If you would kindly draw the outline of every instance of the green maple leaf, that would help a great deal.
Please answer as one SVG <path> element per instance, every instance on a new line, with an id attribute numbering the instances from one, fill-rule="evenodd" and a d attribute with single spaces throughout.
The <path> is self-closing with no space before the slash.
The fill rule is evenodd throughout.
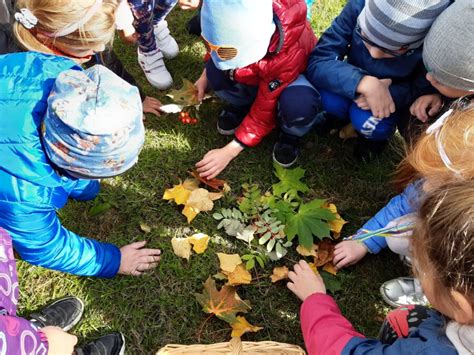
<path id="1" fill-rule="evenodd" d="M 335 219 L 336 217 L 332 211 L 322 207 L 325 200 L 314 200 L 309 203 L 301 205 L 297 213 L 290 216 L 287 220 L 285 229 L 285 233 L 290 241 L 296 236 L 298 236 L 299 244 L 304 246 L 305 248 L 310 249 L 313 244 L 313 236 L 323 239 L 325 237 L 330 237 L 330 228 L 327 222 Z"/>
<path id="2" fill-rule="evenodd" d="M 196 299 L 203 308 L 204 312 L 215 315 L 219 318 L 230 324 L 234 323 L 236 320 L 236 314 L 240 312 L 246 313 L 247 311 L 251 309 L 249 301 L 243 301 L 236 292 L 236 288 L 231 286 L 224 286 L 218 291 L 214 280 L 210 276 L 204 284 L 204 290 L 202 294 L 195 294 Z"/>
<path id="3" fill-rule="evenodd" d="M 274 165 L 275 171 L 275 175 L 280 179 L 279 183 L 273 185 L 273 194 L 276 196 L 280 196 L 287 193 L 291 195 L 296 197 L 299 192 L 305 193 L 305 192 L 309 191 L 309 187 L 304 183 L 300 181 L 304 176 L 305 170 L 299 167 L 294 169 L 286 169 L 282 167 L 275 163 Z"/>

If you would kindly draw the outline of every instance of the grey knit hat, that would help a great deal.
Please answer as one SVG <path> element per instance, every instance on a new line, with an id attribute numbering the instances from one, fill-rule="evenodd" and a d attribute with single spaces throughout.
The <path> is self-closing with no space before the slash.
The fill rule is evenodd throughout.
<path id="1" fill-rule="evenodd" d="M 423 42 L 424 38 L 433 22 L 449 4 L 450 0 L 366 0 L 365 5 L 358 18 L 358 23 L 367 38 L 379 46 L 390 50 L 411 49 L 419 47 Z"/>
<path id="2" fill-rule="evenodd" d="M 442 84 L 452 88 L 469 91 L 474 91 L 474 0 L 456 0 L 447 10 L 440 15 L 433 25 L 425 40 L 423 54 L 423 58 L 428 71 L 430 71 L 436 80 Z"/>

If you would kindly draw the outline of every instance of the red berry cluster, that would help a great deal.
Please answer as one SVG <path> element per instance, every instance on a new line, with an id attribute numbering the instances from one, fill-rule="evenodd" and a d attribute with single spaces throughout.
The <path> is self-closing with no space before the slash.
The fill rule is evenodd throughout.
<path id="1" fill-rule="evenodd" d="M 190 125 L 194 125 L 198 123 L 198 120 L 195 118 L 191 117 L 189 113 L 187 112 L 180 112 L 179 114 L 179 118 L 182 123 L 185 124 Z"/>

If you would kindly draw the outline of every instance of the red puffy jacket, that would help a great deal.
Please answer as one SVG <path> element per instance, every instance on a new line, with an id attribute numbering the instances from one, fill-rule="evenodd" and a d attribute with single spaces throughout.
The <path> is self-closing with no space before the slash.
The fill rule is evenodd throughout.
<path id="1" fill-rule="evenodd" d="M 306 5 L 304 0 L 273 0 L 273 12 L 280 21 L 276 21 L 277 28 L 271 40 L 268 53 L 263 59 L 246 67 L 235 70 L 232 78 L 239 83 L 250 85 L 259 85 L 258 93 L 249 113 L 236 131 L 235 137 L 246 146 L 255 146 L 274 128 L 276 123 L 277 105 L 278 99 L 283 90 L 297 78 L 306 69 L 308 56 L 316 44 L 317 40 L 306 17 Z"/>

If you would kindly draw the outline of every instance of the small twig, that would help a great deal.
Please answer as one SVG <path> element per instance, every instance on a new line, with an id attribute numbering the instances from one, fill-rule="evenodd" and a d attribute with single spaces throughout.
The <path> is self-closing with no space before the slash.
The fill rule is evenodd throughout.
<path id="1" fill-rule="evenodd" d="M 197 335 L 198 341 L 199 344 L 201 341 L 201 336 L 204 329 L 205 324 L 209 321 L 209 319 L 213 317 L 214 314 L 213 313 L 209 315 L 202 324 L 199 330 Z"/>

